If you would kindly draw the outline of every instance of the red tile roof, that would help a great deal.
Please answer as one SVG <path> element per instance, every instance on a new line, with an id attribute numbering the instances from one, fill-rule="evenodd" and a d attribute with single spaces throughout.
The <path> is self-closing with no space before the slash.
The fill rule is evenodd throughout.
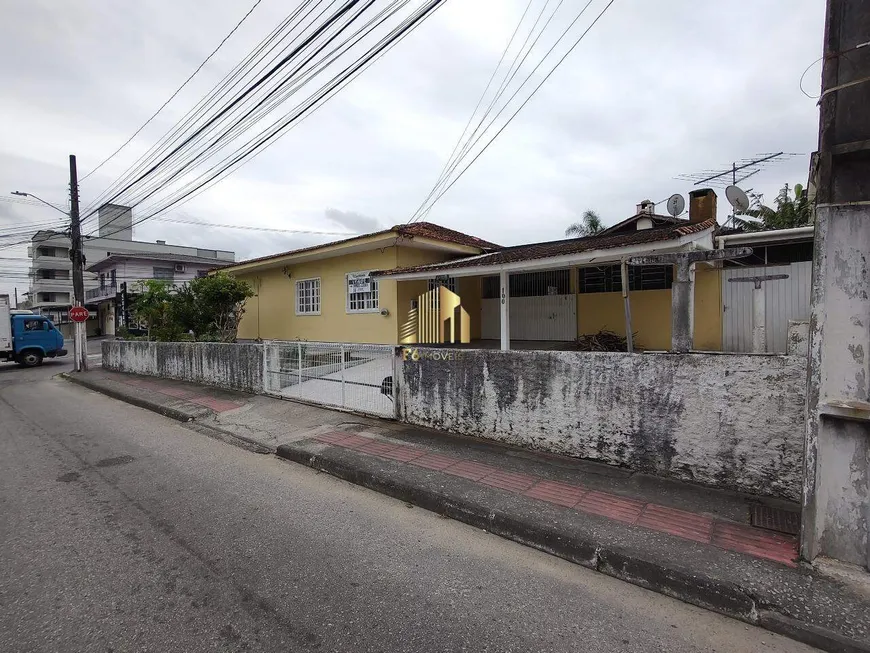
<path id="1" fill-rule="evenodd" d="M 393 233 L 408 238 L 423 237 L 453 244 L 476 247 L 485 252 L 499 249 L 500 246 L 473 236 L 429 222 L 416 222 L 418 223 L 397 225 L 389 229 L 360 235 L 349 238 L 251 259 L 231 264 L 225 267 L 230 268 L 253 263 L 265 262 L 269 260 L 318 250 L 322 248 L 349 243 L 369 237 L 387 235 Z"/>
<path id="2" fill-rule="evenodd" d="M 601 235 L 509 247 L 492 252 L 441 263 L 380 271 L 378 275 L 383 276 L 426 271 L 437 271 L 482 266 L 492 266 L 568 255 L 591 251 L 609 249 L 633 245 L 673 240 L 716 227 L 715 218 L 695 224 L 687 223 L 625 233 Z"/>
<path id="3" fill-rule="evenodd" d="M 451 229 L 430 222 L 418 222 L 412 224 L 398 225 L 392 228 L 403 235 L 412 237 L 416 236 L 428 238 L 461 245 L 476 247 L 484 251 L 500 250 L 500 246 L 491 242 Z"/>

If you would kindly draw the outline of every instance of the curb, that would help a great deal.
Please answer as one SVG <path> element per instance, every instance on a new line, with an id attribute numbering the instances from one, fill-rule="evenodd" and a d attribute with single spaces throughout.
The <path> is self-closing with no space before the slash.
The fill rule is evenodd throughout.
<path id="1" fill-rule="evenodd" d="M 62 373 L 57 375 L 72 383 L 110 397 L 162 415 L 181 422 L 190 422 L 207 413 L 197 413 L 185 411 L 167 406 L 139 397 L 130 395 L 69 373 Z"/>
<path id="2" fill-rule="evenodd" d="M 294 443 L 279 446 L 275 452 L 277 456 L 327 473 L 341 479 L 448 517 L 618 579 L 760 627 L 831 653 L 870 653 L 870 645 L 844 637 L 833 631 L 789 618 L 763 605 L 747 591 L 732 583 L 666 567 L 614 546 L 602 546 L 593 541 L 565 537 L 564 532 L 527 523 L 510 515 L 492 510 L 472 500 L 458 501 L 444 495 L 435 489 L 413 485 L 361 470 L 350 465 L 299 448 Z"/>
<path id="3" fill-rule="evenodd" d="M 62 373 L 57 375 L 68 381 L 109 397 L 162 415 L 171 419 L 184 423 L 187 427 L 214 439 L 227 443 L 253 453 L 262 454 L 275 454 L 275 449 L 249 438 L 197 421 L 198 419 L 214 414 L 208 408 L 202 408 L 200 412 L 187 411 L 167 406 L 139 397 L 125 393 L 68 373 Z"/>

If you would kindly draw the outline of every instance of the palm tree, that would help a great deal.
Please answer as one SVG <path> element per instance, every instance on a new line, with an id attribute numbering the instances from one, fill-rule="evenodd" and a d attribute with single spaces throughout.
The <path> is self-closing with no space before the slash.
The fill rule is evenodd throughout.
<path id="1" fill-rule="evenodd" d="M 775 208 L 764 205 L 759 195 L 752 195 L 753 207 L 742 213 L 738 214 L 748 219 L 744 219 L 734 216 L 733 221 L 736 226 L 748 231 L 758 231 L 793 228 L 808 225 L 811 217 L 810 205 L 801 185 L 797 183 L 792 190 L 786 183 L 780 190 L 775 199 Z"/>
<path id="2" fill-rule="evenodd" d="M 583 214 L 581 220 L 570 225 L 565 231 L 565 237 L 582 237 L 595 235 L 603 231 L 606 228 L 601 219 L 595 211 L 591 210 L 586 210 Z"/>

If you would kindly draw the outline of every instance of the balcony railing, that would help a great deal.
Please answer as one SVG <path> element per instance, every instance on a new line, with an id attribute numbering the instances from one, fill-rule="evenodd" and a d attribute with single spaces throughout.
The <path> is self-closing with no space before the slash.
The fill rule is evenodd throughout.
<path id="1" fill-rule="evenodd" d="M 105 286 L 86 291 L 85 296 L 87 301 L 97 300 L 114 297 L 117 293 L 117 283 L 107 283 Z"/>

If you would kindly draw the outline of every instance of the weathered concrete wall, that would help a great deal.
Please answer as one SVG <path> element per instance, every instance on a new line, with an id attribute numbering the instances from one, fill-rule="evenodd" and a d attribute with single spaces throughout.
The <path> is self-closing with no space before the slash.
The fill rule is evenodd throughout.
<path id="1" fill-rule="evenodd" d="M 787 354 L 791 356 L 808 356 L 809 346 L 809 321 L 797 320 L 789 320 L 788 324 L 786 344 L 787 342 Z"/>
<path id="2" fill-rule="evenodd" d="M 253 393 L 261 393 L 263 389 L 263 346 L 259 344 L 189 343 L 164 343 L 114 340 L 102 342 L 103 369 L 121 372 L 183 380 Z"/>
<path id="3" fill-rule="evenodd" d="M 806 373 L 805 357 L 697 354 L 645 354 L 471 350 L 420 350 L 425 356 L 417 361 L 410 357 L 401 364 L 400 418 L 412 423 L 627 467 L 632 469 L 733 490 L 799 500 L 801 493 Z"/>

